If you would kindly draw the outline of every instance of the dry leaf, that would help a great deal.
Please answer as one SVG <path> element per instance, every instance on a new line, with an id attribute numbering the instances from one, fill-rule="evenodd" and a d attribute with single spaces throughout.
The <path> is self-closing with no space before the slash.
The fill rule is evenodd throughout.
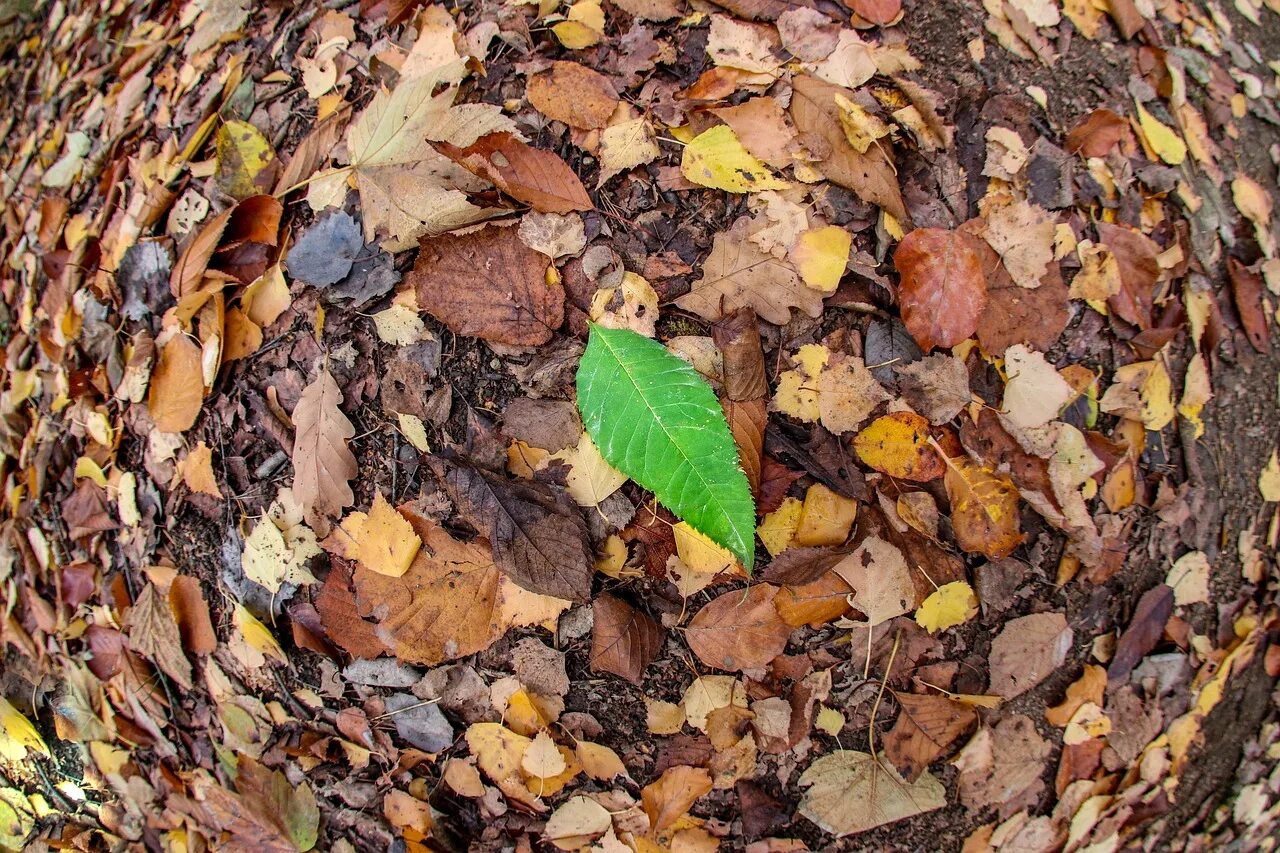
<path id="1" fill-rule="evenodd" d="M 1064 662 L 1073 642 L 1074 634 L 1062 613 L 1040 613 L 1010 620 L 992 643 L 990 657 L 990 692 L 1011 699 L 1033 688 L 1055 671 Z"/>
<path id="2" fill-rule="evenodd" d="M 529 77 L 525 95 L 533 107 L 548 117 L 579 129 L 605 128 L 619 102 L 617 93 L 609 78 L 592 69 L 574 62 L 555 61 L 548 70 Z"/>
<path id="3" fill-rule="evenodd" d="M 868 623 L 873 626 L 912 611 L 916 600 L 915 586 L 909 568 L 901 550 L 877 536 L 867 536 L 855 551 L 841 561 L 833 570 L 837 574 L 855 590 L 849 601 L 867 616 Z"/>
<path id="4" fill-rule="evenodd" d="M 580 180 L 568 165 L 554 153 L 533 148 L 506 132 L 487 134 L 464 148 L 440 142 L 439 148 L 444 154 L 471 172 L 490 181 L 505 193 L 541 212 L 560 213 L 591 210 L 594 206 Z"/>
<path id="5" fill-rule="evenodd" d="M 593 671 L 614 673 L 637 685 L 641 683 L 645 669 L 660 651 L 665 640 L 665 633 L 661 626 L 649 616 L 608 593 L 601 593 L 593 603 L 593 622 L 590 664 Z"/>
<path id="6" fill-rule="evenodd" d="M 409 521 L 387 502 L 379 489 L 375 494 L 373 505 L 360 527 L 353 549 L 349 549 L 348 556 L 357 559 L 365 569 L 394 578 L 400 577 L 409 569 L 422 543 Z"/>
<path id="7" fill-rule="evenodd" d="M 973 334 L 987 302 L 986 281 L 980 259 L 964 233 L 935 228 L 919 228 L 906 235 L 894 253 L 894 264 L 900 275 L 899 298 L 903 323 L 921 348 L 927 352 L 935 347 L 952 347 Z"/>
<path id="8" fill-rule="evenodd" d="M 930 444 L 929 422 L 912 412 L 895 412 L 876 419 L 854 437 L 853 448 L 863 463 L 892 477 L 920 482 L 936 479 L 944 473 L 945 466 L 940 456 Z"/>
<path id="9" fill-rule="evenodd" d="M 756 584 L 745 590 L 735 590 L 723 593 L 699 610 L 685 630 L 685 637 L 690 647 L 704 664 L 717 669 L 735 671 L 761 668 L 784 651 L 792 629 L 779 616 L 773 602 L 779 589 L 768 584 Z"/>
<path id="10" fill-rule="evenodd" d="M 913 781 L 930 764 L 939 759 L 960 736 L 978 721 L 978 717 L 973 708 L 939 695 L 917 695 L 894 693 L 901 710 L 893 728 L 884 738 L 885 755 L 908 781 Z"/>
<path id="11" fill-rule="evenodd" d="M 668 769 L 654 782 L 644 787 L 641 793 L 644 810 L 649 819 L 652 832 L 659 832 L 670 827 L 686 814 L 693 804 L 712 789 L 711 775 L 704 769 L 685 766 L 677 766 Z"/>
<path id="12" fill-rule="evenodd" d="M 922 774 L 913 782 L 908 782 L 885 762 L 866 752 L 837 750 L 817 759 L 800 775 L 799 784 L 806 789 L 799 806 L 800 813 L 826 831 L 840 837 L 858 833 L 944 807 L 946 803 L 946 788 L 928 772 Z"/>
<path id="13" fill-rule="evenodd" d="M 176 334 L 162 348 L 151 377 L 148 406 L 158 431 L 169 433 L 180 433 L 190 428 L 199 416 L 204 396 L 204 389 L 201 348 L 184 334 Z"/>
<path id="14" fill-rule="evenodd" d="M 295 472 L 292 492 L 303 507 L 308 519 L 338 516 L 342 509 L 354 503 L 354 496 L 348 483 L 357 473 L 356 460 L 347 443 L 355 434 L 355 428 L 339 408 L 343 398 L 335 380 L 327 369 L 322 368 L 316 379 L 303 389 L 292 415 L 296 431 L 292 459 Z"/>

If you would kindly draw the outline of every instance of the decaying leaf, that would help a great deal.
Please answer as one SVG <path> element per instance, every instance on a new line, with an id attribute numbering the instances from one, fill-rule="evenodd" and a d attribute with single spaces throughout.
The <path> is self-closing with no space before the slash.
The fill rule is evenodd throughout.
<path id="1" fill-rule="evenodd" d="M 970 245 L 968 236 L 961 233 L 934 228 L 919 228 L 907 234 L 895 250 L 894 263 L 901 277 L 899 296 L 903 322 L 923 351 L 953 346 L 973 334 L 987 301 L 986 280 L 979 256 Z"/>

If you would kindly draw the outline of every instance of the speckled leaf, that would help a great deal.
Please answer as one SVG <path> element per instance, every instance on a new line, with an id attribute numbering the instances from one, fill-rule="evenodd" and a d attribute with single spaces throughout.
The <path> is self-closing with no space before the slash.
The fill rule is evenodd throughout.
<path id="1" fill-rule="evenodd" d="M 585 427 L 607 462 L 656 494 L 658 500 L 712 540 L 730 550 L 749 570 L 754 561 L 754 505 L 748 481 L 740 466 L 736 446 L 712 389 L 693 368 L 656 342 L 632 332 L 594 326 L 577 374 L 578 403 Z"/>

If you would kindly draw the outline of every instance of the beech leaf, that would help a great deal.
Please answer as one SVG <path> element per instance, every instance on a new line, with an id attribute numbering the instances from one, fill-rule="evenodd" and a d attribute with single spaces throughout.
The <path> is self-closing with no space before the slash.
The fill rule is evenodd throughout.
<path id="1" fill-rule="evenodd" d="M 593 326 L 577 375 L 578 406 L 586 429 L 607 462 L 656 495 L 658 500 L 716 543 L 730 550 L 749 571 L 754 562 L 754 503 L 747 478 L 739 464 L 737 448 L 712 389 L 696 371 L 657 342 L 630 331 Z"/>

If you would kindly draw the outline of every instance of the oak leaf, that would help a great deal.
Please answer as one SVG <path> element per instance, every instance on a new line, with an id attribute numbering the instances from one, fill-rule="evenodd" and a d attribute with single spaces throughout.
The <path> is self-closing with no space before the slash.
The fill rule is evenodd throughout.
<path id="1" fill-rule="evenodd" d="M 407 284 L 416 290 L 418 305 L 447 325 L 456 334 L 480 337 L 492 342 L 514 346 L 536 346 L 547 342 L 564 320 L 564 288 L 557 282 L 549 282 L 546 275 L 551 259 L 523 244 L 516 228 L 487 227 L 473 233 L 433 238 L 424 242 L 413 271 L 407 276 Z"/>
<path id="2" fill-rule="evenodd" d="M 356 460 L 347 443 L 355 434 L 355 427 L 339 408 L 343 398 L 336 382 L 326 368 L 322 368 L 316 379 L 304 388 L 292 415 L 296 431 L 292 459 L 295 471 L 293 493 L 303 507 L 308 520 L 339 515 L 342 509 L 354 503 L 354 496 L 348 482 L 357 474 Z"/>

